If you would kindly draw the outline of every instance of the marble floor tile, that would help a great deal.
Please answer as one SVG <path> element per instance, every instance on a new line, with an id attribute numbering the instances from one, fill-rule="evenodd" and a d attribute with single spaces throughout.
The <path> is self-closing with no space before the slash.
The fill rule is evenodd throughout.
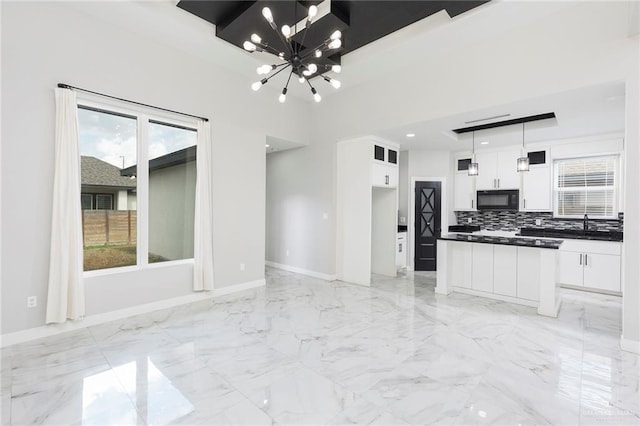
<path id="1" fill-rule="evenodd" d="M 371 288 L 336 281 L 331 282 L 270 268 L 266 269 L 266 288 L 249 290 L 184 305 L 1 349 L 1 425 L 46 424 L 111 424 L 266 425 L 279 424 L 466 425 L 471 424 L 640 425 L 640 356 L 620 350 L 620 297 L 562 289 L 563 304 L 558 318 L 540 317 L 533 308 L 456 293 L 447 296 L 434 294 L 435 273 L 403 272 L 395 278 L 373 275 Z"/>

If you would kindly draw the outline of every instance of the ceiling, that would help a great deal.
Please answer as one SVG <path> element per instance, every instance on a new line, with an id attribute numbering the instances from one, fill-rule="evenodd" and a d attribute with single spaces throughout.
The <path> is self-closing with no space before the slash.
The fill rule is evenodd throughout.
<path id="1" fill-rule="evenodd" d="M 472 133 L 456 134 L 453 129 L 519 118 L 543 113 L 554 112 L 557 118 L 525 123 L 525 143 L 531 143 L 619 133 L 624 132 L 625 120 L 625 83 L 619 82 L 587 87 L 483 110 L 471 111 L 458 115 L 409 124 L 378 132 L 374 135 L 399 143 L 402 150 L 415 149 L 429 149 L 458 151 L 472 149 Z M 522 124 L 518 124 L 474 132 L 476 148 L 489 148 L 522 144 Z M 411 138 L 406 137 L 410 133 L 416 134 Z M 482 120 L 490 117 L 500 117 L 492 119 Z"/>
<path id="2" fill-rule="evenodd" d="M 293 27 L 296 22 L 304 21 L 309 5 L 318 5 L 319 10 L 326 10 L 326 15 L 319 14 L 308 31 L 300 30 L 292 38 L 294 43 L 301 43 L 300 57 L 320 46 L 336 29 L 342 31 L 342 47 L 314 61 L 319 66 L 320 74 L 333 65 L 341 63 L 341 57 L 385 36 L 444 10 L 452 18 L 488 2 L 488 0 L 425 1 L 375 1 L 363 0 L 285 1 L 264 0 L 250 1 L 220 1 L 180 0 L 177 6 L 215 25 L 216 36 L 242 49 L 244 41 L 249 40 L 252 33 L 257 33 L 268 45 L 279 49 L 282 44 L 277 33 L 271 29 L 261 12 L 264 7 L 269 7 L 278 26 L 287 24 Z M 272 56 L 271 62 L 282 63 L 276 57 Z"/>

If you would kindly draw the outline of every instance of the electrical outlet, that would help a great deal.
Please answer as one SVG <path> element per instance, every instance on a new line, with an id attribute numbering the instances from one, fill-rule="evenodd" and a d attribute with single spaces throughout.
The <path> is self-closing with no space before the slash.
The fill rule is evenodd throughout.
<path id="1" fill-rule="evenodd" d="M 33 308 L 37 306 L 37 297 L 35 296 L 28 296 L 27 299 L 27 308 Z"/>
<path id="2" fill-rule="evenodd" d="M 542 224 L 542 219 L 536 219 L 535 222 L 536 226 L 541 226 Z"/>
<path id="3" fill-rule="evenodd" d="M 467 223 L 470 223 L 468 224 L 472 223 L 472 218 L 468 218 L 467 221 Z"/>
<path id="4" fill-rule="evenodd" d="M 245 271 L 245 265 L 244 263 L 240 263 L 240 271 Z"/>

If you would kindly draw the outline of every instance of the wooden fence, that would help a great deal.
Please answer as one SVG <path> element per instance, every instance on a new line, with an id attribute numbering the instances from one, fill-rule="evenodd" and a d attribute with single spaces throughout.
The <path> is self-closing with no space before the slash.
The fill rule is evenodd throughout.
<path id="1" fill-rule="evenodd" d="M 137 212 L 134 210 L 82 210 L 83 239 L 83 245 L 88 246 L 92 246 L 110 244 L 131 244 L 136 242 L 137 228 Z"/>

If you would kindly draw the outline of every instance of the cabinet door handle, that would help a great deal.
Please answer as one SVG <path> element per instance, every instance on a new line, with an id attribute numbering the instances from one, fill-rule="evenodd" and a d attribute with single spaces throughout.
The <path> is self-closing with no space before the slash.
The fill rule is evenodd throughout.
<path id="1" fill-rule="evenodd" d="M 497 187 L 500 188 L 500 180 L 498 177 L 497 182 Z"/>
<path id="2" fill-rule="evenodd" d="M 580 265 L 582 265 L 583 254 L 581 252 L 580 257 Z"/>
<path id="3" fill-rule="evenodd" d="M 389 175 L 385 175 L 385 184 L 388 185 L 389 183 Z"/>
<path id="4" fill-rule="evenodd" d="M 474 201 L 472 198 L 471 203 L 471 207 L 473 210 L 474 206 Z"/>
<path id="5" fill-rule="evenodd" d="M 588 254 L 585 254 L 585 261 L 584 265 L 587 266 L 588 266 Z"/>
<path id="6" fill-rule="evenodd" d="M 522 200 L 524 201 L 524 207 L 526 210 L 526 199 Z"/>

